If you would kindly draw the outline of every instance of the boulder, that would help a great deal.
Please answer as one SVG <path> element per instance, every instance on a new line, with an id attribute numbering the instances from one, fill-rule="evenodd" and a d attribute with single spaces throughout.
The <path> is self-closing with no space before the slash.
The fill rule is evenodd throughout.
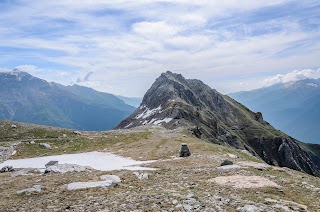
<path id="1" fill-rule="evenodd" d="M 256 114 L 255 112 L 255 120 L 261 123 L 263 123 L 264 122 L 262 113 L 261 112 L 257 112 Z"/>
<path id="2" fill-rule="evenodd" d="M 233 162 L 229 160 L 224 160 L 221 164 L 220 166 L 233 165 Z"/>
<path id="3" fill-rule="evenodd" d="M 75 172 L 80 172 L 90 170 L 92 170 L 92 168 L 87 166 L 82 166 L 74 164 L 55 164 L 57 165 L 50 166 L 46 168 L 45 173 L 58 173 Z"/>
<path id="4" fill-rule="evenodd" d="M 77 182 L 71 183 L 67 185 L 67 190 L 71 191 L 74 190 L 84 189 L 91 188 L 105 188 L 110 187 L 116 184 L 111 180 L 107 180 L 105 181 L 87 182 Z"/>
<path id="5" fill-rule="evenodd" d="M 17 191 L 17 194 L 23 194 L 30 195 L 32 193 L 40 193 L 41 191 L 41 185 L 34 185 L 33 187 L 26 189 L 22 189 L 24 190 Z"/>
<path id="6" fill-rule="evenodd" d="M 179 153 L 179 157 L 188 157 L 192 154 L 191 153 L 187 145 L 188 144 L 181 144 L 181 147 Z"/>
<path id="7" fill-rule="evenodd" d="M 13 124 L 12 123 L 11 128 L 13 128 L 13 129 L 17 128 L 17 126 Z"/>
<path id="8" fill-rule="evenodd" d="M 73 133 L 76 135 L 81 135 L 81 132 L 79 131 L 74 131 Z"/>
<path id="9" fill-rule="evenodd" d="M 51 146 L 49 144 L 45 143 L 41 143 L 38 145 L 42 148 L 49 149 L 51 149 Z"/>

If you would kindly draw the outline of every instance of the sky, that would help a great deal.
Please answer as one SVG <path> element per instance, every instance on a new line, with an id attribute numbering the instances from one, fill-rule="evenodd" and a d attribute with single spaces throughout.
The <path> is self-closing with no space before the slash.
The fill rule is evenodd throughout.
<path id="1" fill-rule="evenodd" d="M 320 2 L 316 0 L 223 0 L 71 0 L 43 1 L 39 0 L 0 0 L 0 70 L 8 70 L 16 68 L 48 81 L 53 81 L 66 85 L 78 84 L 91 87 L 97 90 L 125 96 L 142 96 L 161 73 L 169 70 L 183 75 L 187 78 L 196 78 L 225 94 L 236 91 L 249 90 L 277 83 L 307 78 L 320 78 Z"/>

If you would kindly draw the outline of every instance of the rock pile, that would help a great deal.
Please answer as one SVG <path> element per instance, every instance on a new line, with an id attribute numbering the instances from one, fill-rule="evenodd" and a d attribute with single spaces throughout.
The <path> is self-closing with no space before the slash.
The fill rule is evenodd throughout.
<path id="1" fill-rule="evenodd" d="M 14 170 L 15 169 L 11 166 L 4 166 L 0 171 L 0 173 L 9 172 L 13 172 Z"/>

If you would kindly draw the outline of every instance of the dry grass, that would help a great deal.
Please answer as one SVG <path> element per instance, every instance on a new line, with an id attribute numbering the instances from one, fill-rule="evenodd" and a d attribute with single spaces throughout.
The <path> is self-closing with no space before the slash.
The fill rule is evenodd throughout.
<path id="1" fill-rule="evenodd" d="M 319 192 L 308 189 L 301 186 L 303 181 L 316 187 L 320 187 L 320 179 L 299 172 L 287 169 L 270 169 L 261 171 L 253 168 L 246 168 L 219 173 L 216 168 L 225 159 L 231 159 L 225 154 L 229 153 L 239 156 L 233 161 L 260 161 L 255 158 L 247 155 L 238 150 L 205 142 L 180 131 L 168 131 L 161 128 L 142 129 L 122 131 L 114 131 L 106 133 L 85 133 L 72 142 L 60 141 L 52 141 L 53 150 L 45 150 L 48 152 L 42 152 L 38 149 L 33 149 L 28 145 L 24 145 L 18 152 L 16 157 L 27 157 L 45 154 L 60 154 L 64 152 L 92 151 L 93 150 L 114 152 L 120 155 L 142 160 L 156 159 L 158 161 L 147 166 L 159 168 L 155 171 L 143 171 L 149 173 L 149 180 L 140 180 L 130 171 L 121 171 L 103 172 L 99 171 L 49 175 L 37 174 L 30 176 L 11 177 L 9 173 L 0 173 L 0 207 L 3 212 L 8 210 L 17 211 L 21 210 L 32 211 L 42 210 L 49 211 L 61 211 L 67 209 L 78 211 L 98 211 L 104 209 L 111 211 L 155 211 L 166 210 L 181 211 L 180 205 L 186 204 L 191 195 L 193 199 L 204 206 L 200 211 L 211 208 L 217 210 L 234 211 L 238 207 L 249 203 L 256 204 L 270 205 L 266 198 L 287 200 L 308 206 L 309 211 L 320 211 L 320 205 L 318 201 Z M 281 186 L 281 190 L 274 188 L 239 189 L 208 182 L 215 177 L 232 175 L 263 176 Z M 65 185 L 72 182 L 83 181 L 97 181 L 102 174 L 116 174 L 123 180 L 119 186 L 106 189 L 91 189 L 75 191 L 66 191 Z M 31 187 L 36 184 L 42 185 L 43 192 L 29 196 L 17 195 L 16 191 Z M 173 159 L 178 153 L 181 143 L 187 143 L 192 153 L 192 157 Z"/>

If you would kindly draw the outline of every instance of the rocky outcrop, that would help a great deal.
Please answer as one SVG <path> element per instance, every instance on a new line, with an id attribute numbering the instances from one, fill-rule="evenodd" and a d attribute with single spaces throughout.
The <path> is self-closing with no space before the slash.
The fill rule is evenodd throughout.
<path id="1" fill-rule="evenodd" d="M 263 123 L 264 119 L 263 121 L 263 116 L 261 112 L 257 112 L 255 115 L 256 122 L 257 121 L 261 123 Z"/>
<path id="2" fill-rule="evenodd" d="M 10 146 L 8 147 L 0 147 L 0 163 L 2 163 L 10 158 L 14 151 L 15 151 L 15 147 L 14 146 Z"/>
<path id="3" fill-rule="evenodd" d="M 287 167 L 314 175 L 320 176 L 320 151 L 315 151 L 311 145 L 302 143 L 273 128 L 268 122 L 264 121 L 263 116 L 261 112 L 254 113 L 247 108 L 230 98 L 221 94 L 198 80 L 190 79 L 186 79 L 181 75 L 170 72 L 166 72 L 160 76 L 146 93 L 140 106 L 133 114 L 119 124 L 116 128 L 130 128 L 143 125 L 161 125 L 172 130 L 179 127 L 185 127 L 190 130 L 192 134 L 199 138 L 207 140 L 215 143 L 229 146 L 248 151 L 251 154 L 262 159 L 268 163 L 274 165 Z"/>

